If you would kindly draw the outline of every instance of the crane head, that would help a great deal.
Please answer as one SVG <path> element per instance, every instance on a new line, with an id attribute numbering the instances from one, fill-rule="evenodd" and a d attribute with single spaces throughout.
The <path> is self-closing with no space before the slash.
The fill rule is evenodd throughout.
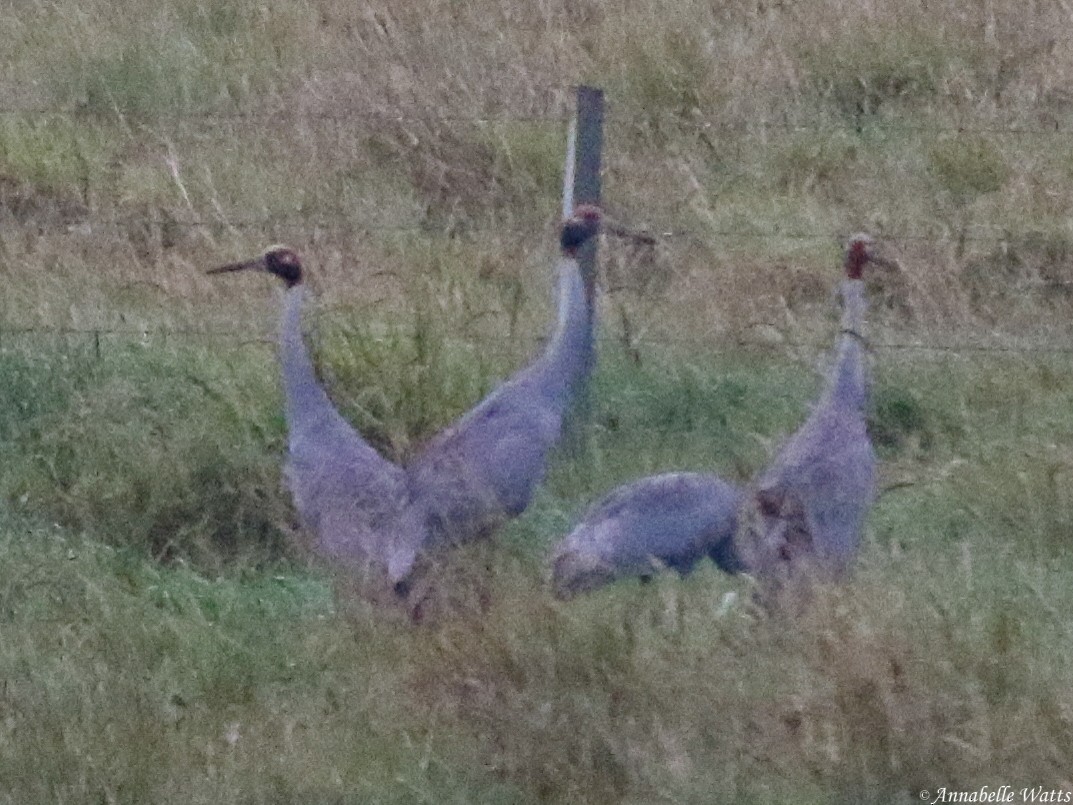
<path id="1" fill-rule="evenodd" d="M 553 558 L 552 583 L 555 597 L 561 600 L 567 600 L 581 593 L 596 589 L 614 579 L 615 575 L 613 568 L 592 551 L 570 549 L 561 551 Z"/>
<path id="2" fill-rule="evenodd" d="M 846 245 L 845 258 L 845 267 L 847 279 L 858 280 L 862 279 L 864 266 L 869 263 L 887 268 L 896 268 L 896 263 L 876 253 L 876 247 L 875 240 L 869 235 L 862 232 L 851 237 Z"/>
<path id="3" fill-rule="evenodd" d="M 569 256 L 575 256 L 580 248 L 592 237 L 598 233 L 602 217 L 602 211 L 598 206 L 590 204 L 581 204 L 576 207 L 573 212 L 562 224 L 560 242 L 563 253 Z"/>
<path id="4" fill-rule="evenodd" d="M 265 271 L 275 275 L 282 279 L 288 288 L 294 287 L 302 282 L 303 273 L 300 259 L 294 250 L 285 246 L 273 246 L 259 257 L 249 260 L 232 263 L 210 269 L 205 273 L 212 274 L 240 271 L 249 269 Z"/>

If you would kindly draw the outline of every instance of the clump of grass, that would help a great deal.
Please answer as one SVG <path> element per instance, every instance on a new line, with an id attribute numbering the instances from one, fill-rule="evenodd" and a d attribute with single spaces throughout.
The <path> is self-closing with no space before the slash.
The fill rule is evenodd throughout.
<path id="1" fill-rule="evenodd" d="M 425 314 L 415 317 L 415 329 L 400 326 L 390 332 L 378 334 L 363 326 L 338 321 L 327 330 L 318 353 L 326 374 L 333 378 L 332 387 L 343 411 L 368 440 L 388 455 L 399 460 L 453 419 L 462 413 L 492 387 L 487 365 L 475 357 L 472 351 L 445 337 Z"/>
<path id="2" fill-rule="evenodd" d="M 809 132 L 795 136 L 787 142 L 785 148 L 777 152 L 773 160 L 777 186 L 781 189 L 807 192 L 818 186 L 836 186 L 843 183 L 855 172 L 858 147 L 846 133 L 837 132 Z"/>
<path id="3" fill-rule="evenodd" d="M 439 239 L 402 244 L 395 248 L 420 269 L 412 275 L 394 276 L 408 290 L 392 324 L 369 323 L 364 309 L 337 309 L 323 319 L 315 346 L 325 375 L 330 378 L 342 408 L 363 433 L 395 458 L 403 458 L 470 408 L 489 391 L 539 354 L 554 315 L 546 306 L 525 306 L 536 292 L 531 286 L 541 285 L 540 297 L 548 297 L 556 279 L 542 250 L 536 253 L 540 268 L 527 277 L 524 270 L 534 261 L 503 254 L 498 247 L 463 241 L 438 248 Z M 393 253 L 389 265 L 401 259 Z"/>
<path id="4" fill-rule="evenodd" d="M 900 452 L 915 445 L 918 450 L 927 451 L 933 444 L 935 437 L 935 427 L 929 420 L 929 412 L 919 399 L 909 391 L 901 388 L 886 386 L 881 386 L 873 392 L 873 413 L 869 420 L 869 433 L 877 447 Z"/>
<path id="5" fill-rule="evenodd" d="M 44 418 L 67 409 L 73 397 L 89 388 L 95 381 L 96 373 L 91 350 L 87 348 L 55 353 L 31 351 L 14 347 L 0 349 L 0 372 L 6 380 L 0 387 L 0 443 L 11 446 L 29 429 Z"/>
<path id="6" fill-rule="evenodd" d="M 641 14 L 629 22 L 628 47 L 618 47 L 613 56 L 617 69 L 612 85 L 621 88 L 620 94 L 630 102 L 630 131 L 645 134 L 649 142 L 664 143 L 675 136 L 679 126 L 694 123 L 710 106 L 706 93 L 709 77 L 715 68 L 712 62 L 710 42 L 704 29 L 698 26 L 669 28 L 653 37 L 654 20 L 646 14 Z M 659 13 L 647 8 L 648 13 Z"/>
<path id="7" fill-rule="evenodd" d="M 766 457 L 764 441 L 754 438 L 760 432 L 770 439 L 788 431 L 799 408 L 781 387 L 783 382 L 801 383 L 801 377 L 783 366 L 762 379 L 750 377 L 736 361 L 713 359 L 711 366 L 692 363 L 676 366 L 640 366 L 604 350 L 593 388 L 594 418 L 601 464 L 614 472 L 619 482 L 634 476 L 674 469 L 708 470 L 736 478 L 748 477 Z M 638 457 L 642 463 L 626 459 L 630 456 Z"/>
<path id="8" fill-rule="evenodd" d="M 99 188 L 107 182 L 108 162 L 115 148 L 108 142 L 106 132 L 100 128 L 81 124 L 66 116 L 57 115 L 35 120 L 6 115 L 0 117 L 0 182 L 15 184 L 24 197 L 22 202 L 7 200 L 5 204 L 17 221 L 54 221 L 59 211 L 62 221 L 84 217 Z"/>
<path id="9" fill-rule="evenodd" d="M 960 278 L 966 287 L 975 309 L 981 316 L 992 322 L 1006 320 L 1020 310 L 1029 315 L 1028 311 L 1045 306 L 1061 311 L 1068 306 L 1073 292 L 1073 278 L 1069 269 L 1070 257 L 1073 253 L 1073 245 L 1067 235 L 1059 231 L 1052 232 L 1036 230 L 1013 236 L 996 244 L 986 252 L 966 259 Z"/>
<path id="10" fill-rule="evenodd" d="M 214 97 L 213 87 L 205 84 L 204 60 L 191 43 L 180 43 L 168 38 L 152 42 L 131 42 L 110 56 L 98 56 L 80 66 L 84 97 L 83 103 L 87 110 L 106 118 L 118 115 L 140 119 L 156 117 L 163 113 L 196 110 Z"/>
<path id="11" fill-rule="evenodd" d="M 1022 436 L 1014 444 L 999 442 L 980 449 L 978 460 L 982 468 L 974 473 L 963 469 L 951 478 L 949 489 L 962 507 L 974 516 L 992 521 L 999 532 L 1015 539 L 1021 556 L 1026 560 L 1049 565 L 1067 552 L 1073 524 L 1073 501 L 1068 492 L 1073 469 L 1073 458 L 1066 448 Z"/>
<path id="12" fill-rule="evenodd" d="M 149 354 L 141 347 L 126 347 L 99 357 L 87 353 L 78 357 L 92 367 L 29 407 L 12 426 L 3 482 L 7 499 L 26 509 L 48 512 L 61 522 L 105 535 L 115 544 L 143 551 L 158 559 L 184 558 L 206 569 L 225 563 L 279 558 L 286 542 L 288 507 L 279 479 L 279 454 L 282 450 L 281 417 L 256 399 L 265 392 L 267 379 L 231 376 L 238 364 L 220 361 L 215 376 L 205 376 L 204 352 Z M 53 369 L 46 363 L 31 362 L 25 370 L 30 388 L 46 382 L 35 374 Z"/>
<path id="13" fill-rule="evenodd" d="M 955 138 L 938 141 L 929 151 L 929 169 L 938 184 L 952 199 L 952 223 L 957 235 L 955 257 L 960 260 L 965 253 L 969 227 L 973 216 L 972 206 L 981 196 L 1001 190 L 1008 177 L 1009 170 L 1002 155 L 984 137 Z"/>
<path id="14" fill-rule="evenodd" d="M 477 133 L 490 142 L 496 153 L 497 169 L 515 202 L 527 201 L 532 210 L 557 210 L 561 190 L 561 178 L 565 138 L 562 127 L 554 123 L 540 127 L 530 122 L 506 122 L 490 126 L 485 131 Z"/>
<path id="15" fill-rule="evenodd" d="M 701 796 L 740 801 L 799 802 L 803 785 L 811 799 L 830 797 L 880 803 L 915 792 L 936 779 L 970 782 L 1010 775 L 1054 780 L 1061 767 L 1020 744 L 1033 730 L 1018 701 L 1030 679 L 1045 686 L 1047 699 L 1065 699 L 1065 672 L 1030 648 L 1043 632 L 1058 636 L 1060 620 L 1035 617 L 1032 636 L 1012 624 L 1033 604 L 1019 569 L 1009 578 L 1002 556 L 973 551 L 971 569 L 963 564 L 963 552 L 952 546 L 933 553 L 928 564 L 878 557 L 868 561 L 853 585 L 821 594 L 803 618 L 771 622 L 740 603 L 749 593 L 701 571 L 684 583 L 665 577 L 644 588 L 628 583 L 566 606 L 540 602 L 545 593 L 507 570 L 497 584 L 498 601 L 482 619 L 444 626 L 420 660 L 414 682 L 423 697 L 440 703 L 442 717 L 478 739 L 476 745 L 455 745 L 452 756 L 460 760 L 473 751 L 542 799 L 657 797 L 688 801 Z M 1052 750 L 1061 745 L 1066 727 L 1049 722 L 1043 740 Z M 999 670 L 1008 659 L 1019 667 L 1012 675 Z M 725 594 L 739 594 L 739 603 L 725 607 Z M 1011 718 L 1019 738 L 1002 729 Z"/>
<path id="16" fill-rule="evenodd" d="M 960 137 L 937 142 L 929 152 L 930 170 L 941 187 L 950 194 L 958 206 L 967 205 L 980 196 L 1001 189 L 1008 175 L 1009 170 L 1002 156 L 990 142 L 980 137 Z"/>
<path id="17" fill-rule="evenodd" d="M 884 104 L 927 100 L 938 91 L 943 72 L 949 68 L 949 52 L 940 32 L 922 30 L 906 25 L 896 26 L 889 24 L 863 31 L 861 26 L 850 26 L 836 37 L 806 44 L 800 57 L 808 79 L 822 96 L 828 98 L 845 118 L 859 125 L 866 116 L 876 115 Z"/>
<path id="18" fill-rule="evenodd" d="M 279 89 L 282 75 L 299 52 L 309 32 L 307 9 L 303 3 L 284 3 L 267 12 L 247 3 L 236 3 L 224 11 L 214 10 L 195 0 L 167 8 L 148 8 L 120 16 L 109 6 L 79 30 L 67 32 L 75 40 L 62 56 L 43 66 L 44 82 L 56 103 L 74 105 L 100 119 L 147 123 L 167 116 L 210 111 L 222 104 L 241 104 L 253 93 Z"/>
<path id="19" fill-rule="evenodd" d="M 370 136 L 375 152 L 386 157 L 385 164 L 406 180 L 413 193 L 424 202 L 425 226 L 456 233 L 472 231 L 471 223 L 509 217 L 492 213 L 510 212 L 509 218 L 534 223 L 541 210 L 554 211 L 558 204 L 565 125 L 554 121 L 440 121 L 425 110 L 420 117 L 401 120 L 385 119 L 380 129 Z"/>

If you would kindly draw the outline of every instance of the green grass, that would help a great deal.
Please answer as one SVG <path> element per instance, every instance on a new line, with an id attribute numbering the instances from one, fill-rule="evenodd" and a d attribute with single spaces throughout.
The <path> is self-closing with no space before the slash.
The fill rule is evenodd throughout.
<path id="1" fill-rule="evenodd" d="M 259 403 L 256 396 L 266 391 L 261 375 L 248 376 L 256 385 L 243 387 L 241 365 L 225 357 L 216 364 L 217 376 L 206 372 L 206 350 L 164 353 L 128 345 L 107 348 L 99 359 L 92 349 L 57 350 L 49 356 L 12 349 L 0 356 L 9 385 L 5 445 L 4 496 L 14 507 L 27 511 L 47 511 L 57 521 L 100 534 L 110 541 L 162 559 L 178 555 L 205 566 L 239 556 L 252 563 L 280 553 L 288 510 L 279 500 L 278 462 L 266 453 L 283 445 L 282 420 L 278 412 Z M 198 420 L 206 427 L 190 427 Z"/>
<path id="2" fill-rule="evenodd" d="M 546 551 L 588 501 L 635 474 L 673 468 L 712 469 L 742 481 L 763 464 L 773 444 L 799 422 L 818 383 L 812 371 L 773 356 L 739 355 L 640 367 L 606 353 L 598 380 L 591 457 L 560 460 L 533 507 L 485 557 L 463 552 L 446 578 L 473 584 L 463 562 L 489 561 L 481 586 L 492 603 L 485 612 L 466 606 L 416 629 L 353 602 L 337 612 L 327 578 L 285 555 L 263 553 L 266 528 L 280 545 L 288 529 L 276 471 L 281 446 L 275 373 L 265 354 L 173 346 L 160 349 L 109 347 L 99 360 L 81 353 L 69 375 L 16 350 L 5 353 L 7 371 L 19 373 L 32 404 L 11 398 L 3 482 L 15 509 L 3 522 L 0 616 L 6 619 L 0 659 L 8 707 L 0 776 L 9 801 L 447 801 L 888 802 L 930 785 L 1061 784 L 1072 735 L 1068 649 L 1073 575 L 1064 550 L 1073 518 L 1073 499 L 1063 491 L 1072 472 L 1070 407 L 1073 375 L 1061 360 L 879 359 L 875 428 L 883 433 L 884 483 L 908 482 L 880 496 L 854 582 L 824 595 L 797 621 L 772 620 L 751 608 L 749 584 L 705 568 L 683 582 L 666 576 L 647 586 L 630 581 L 569 604 L 556 603 L 544 585 Z M 423 414 L 388 399 L 397 430 L 415 429 Z M 68 485 L 37 480 L 33 461 L 61 463 Z M 172 551 L 161 566 L 149 523 L 170 534 Z M 256 494 L 258 519 L 241 519 L 243 496 Z M 161 492 L 118 493 L 139 478 Z M 385 382 L 379 393 L 414 394 Z M 237 541 L 261 553 L 228 550 Z M 437 398 L 435 383 L 418 393 Z"/>
<path id="3" fill-rule="evenodd" d="M 523 4 L 502 0 L 395 2 L 53 2 L 0 8 L 0 463 L 0 802 L 511 802 L 907 803 L 922 790 L 1073 786 L 1070 624 L 1073 620 L 1073 372 L 1064 353 L 958 350 L 957 344 L 1067 344 L 1073 312 L 1068 287 L 1073 52 L 1054 36 L 1070 24 L 1063 4 L 673 2 Z M 626 225 L 663 234 L 654 248 L 605 238 L 600 368 L 594 383 L 591 445 L 558 459 L 532 507 L 490 548 L 459 552 L 444 571 L 448 612 L 417 628 L 335 596 L 329 578 L 294 550 L 294 515 L 279 480 L 284 428 L 271 338 L 278 292 L 264 277 L 204 278 L 203 269 L 284 240 L 304 254 L 313 290 L 306 317 L 319 368 L 345 415 L 391 457 L 406 457 L 535 352 L 548 327 L 564 120 L 576 82 L 607 88 L 606 207 Z M 840 235 L 868 229 L 899 259 L 901 271 L 871 279 L 875 343 L 930 343 L 940 352 L 877 347 L 872 430 L 881 458 L 881 488 L 854 579 L 790 622 L 754 612 L 749 583 L 705 568 L 684 581 L 627 582 L 565 605 L 545 589 L 545 555 L 586 506 L 619 483 L 650 472 L 697 468 L 747 482 L 806 415 L 836 323 L 830 306 Z"/>

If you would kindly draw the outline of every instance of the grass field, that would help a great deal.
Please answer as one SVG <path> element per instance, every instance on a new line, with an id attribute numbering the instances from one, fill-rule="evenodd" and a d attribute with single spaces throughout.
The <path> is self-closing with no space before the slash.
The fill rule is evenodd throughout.
<path id="1" fill-rule="evenodd" d="M 51 1 L 0 5 L 0 459 L 0 803 L 912 802 L 929 792 L 1001 787 L 1073 790 L 1073 297 L 1072 45 L 1068 2 L 853 3 L 545 2 L 342 3 L 337 0 L 92 2 Z M 570 86 L 585 80 L 608 90 L 606 206 L 628 225 L 662 234 L 648 250 L 608 237 L 602 246 L 601 346 L 589 450 L 559 459 L 532 508 L 489 549 L 459 553 L 455 566 L 488 562 L 489 611 L 466 608 L 417 628 L 335 599 L 327 576 L 293 549 L 293 513 L 279 483 L 284 431 L 273 343 L 277 291 L 262 277 L 206 278 L 201 269 L 286 241 L 306 256 L 315 294 L 306 316 L 321 371 L 341 409 L 391 458 L 404 458 L 534 352 L 550 318 L 554 232 Z M 666 469 L 709 469 L 746 482 L 806 415 L 837 327 L 831 293 L 838 276 L 838 236 L 862 229 L 875 233 L 903 267 L 871 283 L 876 382 L 872 432 L 881 453 L 881 487 L 855 577 L 792 621 L 755 612 L 749 583 L 706 568 L 687 578 L 627 583 L 566 604 L 548 594 L 545 555 L 588 503 L 621 481 Z"/>

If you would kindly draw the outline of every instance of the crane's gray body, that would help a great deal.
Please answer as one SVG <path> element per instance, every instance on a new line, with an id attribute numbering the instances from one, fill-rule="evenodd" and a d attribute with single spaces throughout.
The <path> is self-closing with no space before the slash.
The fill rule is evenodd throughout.
<path id="1" fill-rule="evenodd" d="M 591 279 L 583 278 L 576 258 L 565 254 L 559 262 L 559 320 L 557 330 L 543 355 L 496 390 L 450 428 L 438 435 L 408 467 L 412 495 L 425 512 L 431 549 L 487 537 L 506 520 L 522 513 L 528 507 L 534 492 L 545 476 L 549 455 L 562 437 L 564 420 L 579 389 L 587 380 L 593 361 L 593 312 Z"/>
<path id="2" fill-rule="evenodd" d="M 737 487 L 712 474 L 675 472 L 639 479 L 617 488 L 590 510 L 572 532 L 559 543 L 552 555 L 553 583 L 557 595 L 564 598 L 594 589 L 620 578 L 631 576 L 648 576 L 665 566 L 685 575 L 707 554 L 726 572 L 738 572 L 744 568 L 734 551 L 733 540 L 737 527 L 737 513 L 744 493 Z"/>
<path id="3" fill-rule="evenodd" d="M 576 257 L 577 248 L 596 233 L 600 211 L 592 207 L 581 208 L 563 226 L 561 240 L 559 323 L 554 339 L 540 359 L 513 378 L 437 438 L 405 469 L 385 460 L 341 417 L 318 380 L 301 331 L 302 271 L 298 256 L 286 247 L 274 247 L 259 258 L 214 269 L 211 273 L 256 269 L 275 274 L 287 284 L 281 321 L 280 350 L 289 449 L 283 473 L 302 524 L 313 536 L 313 551 L 333 563 L 359 573 L 378 587 L 404 591 L 421 553 L 440 546 L 487 536 L 504 520 L 522 513 L 544 475 L 548 454 L 561 435 L 564 415 L 577 388 L 584 382 L 592 364 L 592 281 L 583 279 Z"/>
<path id="4" fill-rule="evenodd" d="M 794 574 L 797 568 L 808 569 L 809 574 L 835 578 L 845 573 L 858 553 L 862 529 L 875 495 L 876 457 L 867 431 L 866 418 L 869 394 L 866 358 L 860 336 L 864 309 L 863 281 L 849 278 L 842 285 L 844 308 L 843 329 L 836 361 L 825 391 L 803 426 L 784 445 L 772 463 L 752 485 L 743 515 L 743 531 L 737 550 L 750 571 L 762 579 L 783 580 Z"/>
<path id="5" fill-rule="evenodd" d="M 318 380 L 301 335 L 300 315 L 304 285 L 299 284 L 287 289 L 281 326 L 280 349 L 288 431 L 288 454 L 283 472 L 297 512 L 307 530 L 314 536 L 314 551 L 326 559 L 358 569 L 373 564 L 394 583 L 407 576 L 426 536 L 412 510 L 406 475 L 401 468 L 381 457 L 336 410 Z"/>

